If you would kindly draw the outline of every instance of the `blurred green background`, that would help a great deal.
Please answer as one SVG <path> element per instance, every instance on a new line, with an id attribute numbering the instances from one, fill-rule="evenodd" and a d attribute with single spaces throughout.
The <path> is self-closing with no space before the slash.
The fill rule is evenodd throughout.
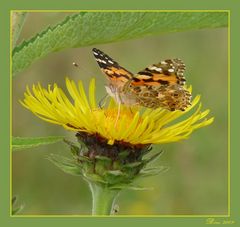
<path id="1" fill-rule="evenodd" d="M 204 109 L 211 109 L 211 116 L 215 117 L 214 124 L 194 132 L 188 140 L 176 143 L 154 146 L 154 151 L 162 149 L 166 152 L 152 165 L 166 165 L 170 167 L 169 171 L 163 174 L 145 179 L 138 182 L 142 186 L 155 188 L 150 191 L 123 191 L 118 198 L 117 203 L 120 207 L 119 214 L 140 215 L 178 214 L 199 215 L 227 214 L 227 130 L 228 70 L 227 28 L 219 28 L 168 34 L 143 38 L 121 42 L 94 46 L 102 50 L 111 56 L 123 66 L 134 73 L 150 64 L 158 62 L 163 59 L 177 57 L 182 59 L 187 67 L 186 74 L 187 84 L 193 85 L 193 96 L 200 94 Z M 61 143 L 15 152 L 14 151 L 12 161 L 13 175 L 12 179 L 13 195 L 19 196 L 19 202 L 26 204 L 20 214 L 91 214 L 91 195 L 86 182 L 80 178 L 65 174 L 45 158 L 50 153 L 69 155 L 68 147 Z M 27 85 L 39 82 L 44 85 L 56 83 L 65 89 L 65 77 L 67 76 L 75 80 L 83 80 L 86 87 L 92 77 L 96 77 L 97 89 L 97 96 L 99 100 L 104 96 L 106 81 L 93 57 L 91 47 L 68 49 L 48 56 L 35 62 L 28 69 L 16 76 L 13 80 L 13 135 L 26 137 L 58 135 L 65 135 L 71 140 L 75 140 L 74 133 L 66 131 L 59 126 L 50 124 L 41 120 L 19 104 L 19 99 L 23 99 L 23 94 Z M 57 23 L 67 15 L 67 13 L 30 13 L 23 28 L 19 41 L 29 38 L 49 25 L 53 25 Z M 77 62 L 81 68 L 74 68 L 71 62 Z"/>

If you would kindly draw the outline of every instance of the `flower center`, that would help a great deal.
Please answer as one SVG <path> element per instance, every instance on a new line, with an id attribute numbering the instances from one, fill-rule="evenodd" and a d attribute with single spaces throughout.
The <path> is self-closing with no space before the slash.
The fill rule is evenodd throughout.
<path id="1" fill-rule="evenodd" d="M 95 134 L 91 134 L 84 132 L 79 132 L 75 135 L 79 141 L 80 142 L 85 144 L 87 148 L 87 152 L 83 155 L 87 156 L 92 159 L 96 157 L 97 156 L 105 156 L 110 158 L 113 160 L 117 160 L 123 158 L 125 162 L 134 162 L 142 158 L 143 155 L 151 149 L 149 144 L 132 144 L 122 141 L 115 141 L 113 145 L 109 145 L 107 139 L 96 133 Z M 126 157 L 121 157 L 124 155 Z"/>
<path id="2" fill-rule="evenodd" d="M 136 113 L 137 112 L 130 109 L 132 108 L 125 107 L 121 107 L 121 109 L 115 108 L 99 109 L 93 110 L 93 113 L 97 122 L 101 121 L 103 115 L 104 115 L 105 125 L 106 128 L 112 127 L 112 124 L 114 124 L 116 130 L 117 129 L 119 128 L 121 123 L 123 123 L 123 121 L 128 124 L 130 124 L 132 121 Z M 142 122 L 142 120 L 140 117 L 138 124 Z"/>

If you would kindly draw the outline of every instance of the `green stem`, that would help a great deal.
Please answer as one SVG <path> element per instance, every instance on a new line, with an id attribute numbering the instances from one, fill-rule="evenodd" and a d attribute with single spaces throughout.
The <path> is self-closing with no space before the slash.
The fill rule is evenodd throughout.
<path id="1" fill-rule="evenodd" d="M 119 192 L 119 190 L 115 190 L 109 189 L 109 188 L 92 182 L 88 182 L 92 193 L 92 215 L 110 215 L 113 209 L 114 203 L 117 196 Z"/>
<path id="2" fill-rule="evenodd" d="M 27 13 L 25 12 L 13 12 L 12 15 L 12 44 L 13 48 L 14 48 L 18 39 L 23 26 L 26 18 Z"/>

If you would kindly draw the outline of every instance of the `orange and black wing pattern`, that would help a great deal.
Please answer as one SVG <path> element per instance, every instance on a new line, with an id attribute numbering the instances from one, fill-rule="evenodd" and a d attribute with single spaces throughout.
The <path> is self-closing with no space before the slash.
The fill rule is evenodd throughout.
<path id="1" fill-rule="evenodd" d="M 124 68 L 122 67 L 114 60 L 106 54 L 100 50 L 95 48 L 92 49 L 93 53 L 96 60 L 103 73 L 106 74 L 107 77 L 111 84 L 113 84 L 116 86 L 122 86 L 131 79 L 132 79 L 133 74 Z"/>
<path id="2" fill-rule="evenodd" d="M 157 108 L 161 107 L 171 111 L 180 110 L 184 111 L 187 107 L 191 105 L 191 95 L 189 91 L 184 88 L 185 80 L 184 74 L 185 68 L 185 64 L 179 59 L 168 59 L 160 62 L 160 63 L 151 65 L 134 75 L 130 72 L 121 66 L 113 59 L 98 49 L 94 48 L 93 53 L 98 64 L 103 72 L 108 77 L 109 84 L 106 88 L 108 93 L 118 102 L 128 105 L 139 105 L 150 108 Z"/>
<path id="3" fill-rule="evenodd" d="M 150 108 L 155 108 L 162 107 L 171 111 L 180 110 L 184 111 L 187 107 L 191 105 L 191 96 L 190 92 L 183 87 L 186 80 L 183 74 L 185 70 L 185 64 L 179 59 L 167 59 L 167 60 L 159 62 L 161 63 L 151 65 L 133 76 L 131 84 L 128 88 L 136 97 L 138 104 Z"/>
<path id="4" fill-rule="evenodd" d="M 161 63 L 151 65 L 137 73 L 133 78 L 132 83 L 132 85 L 141 86 L 157 86 L 166 85 L 166 86 L 178 84 L 179 85 L 184 85 L 186 80 L 183 74 L 185 70 L 185 64 L 179 59 L 168 59 L 164 61 L 159 62 Z"/>

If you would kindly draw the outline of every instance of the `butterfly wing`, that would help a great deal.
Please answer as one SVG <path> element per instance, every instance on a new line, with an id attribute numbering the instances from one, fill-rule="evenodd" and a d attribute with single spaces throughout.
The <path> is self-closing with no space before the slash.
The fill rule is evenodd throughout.
<path id="1" fill-rule="evenodd" d="M 183 74 L 185 69 L 185 64 L 179 59 L 167 59 L 167 60 L 159 62 L 161 63 L 151 65 L 133 76 L 131 84 L 128 88 L 137 98 L 138 103 L 143 106 L 151 108 L 155 108 L 162 107 L 172 111 L 177 110 L 185 110 L 191 103 L 191 94 L 183 86 L 186 80 Z"/>
<path id="2" fill-rule="evenodd" d="M 179 59 L 168 59 L 164 61 L 159 62 L 161 63 L 151 65 L 137 73 L 133 78 L 132 85 L 144 85 L 144 86 L 148 85 L 152 86 L 167 85 L 173 85 L 175 84 L 184 85 L 186 80 L 183 74 L 185 70 L 185 64 Z"/>
<path id="3" fill-rule="evenodd" d="M 191 93 L 183 87 L 177 84 L 173 85 L 165 86 L 132 86 L 130 87 L 131 91 L 131 93 L 135 95 L 136 102 L 140 105 L 146 107 L 155 109 L 161 107 L 167 109 L 171 111 L 180 110 L 184 111 L 187 107 L 191 105 Z"/>
<path id="4" fill-rule="evenodd" d="M 106 54 L 98 49 L 94 48 L 92 49 L 93 53 L 96 60 L 103 73 L 107 76 L 107 78 L 112 85 L 116 87 L 121 87 L 133 77 L 133 74 L 124 68 L 122 67 L 114 60 Z"/>

